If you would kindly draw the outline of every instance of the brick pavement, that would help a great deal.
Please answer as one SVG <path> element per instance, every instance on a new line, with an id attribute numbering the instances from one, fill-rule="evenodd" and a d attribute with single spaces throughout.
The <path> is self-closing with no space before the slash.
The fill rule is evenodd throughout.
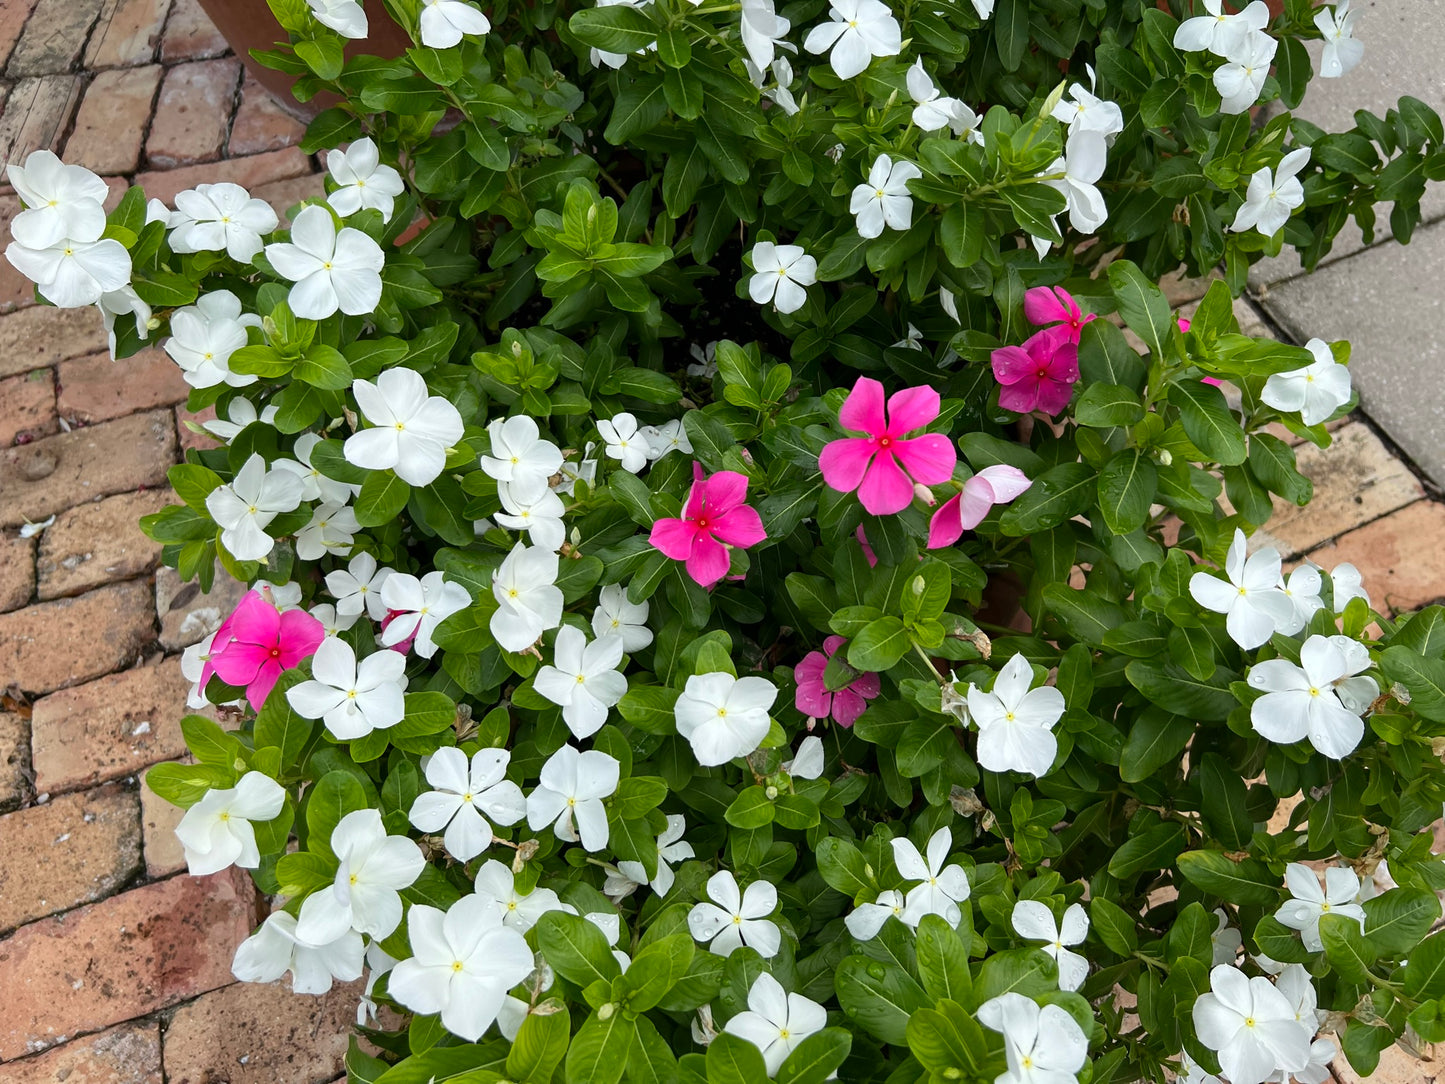
<path id="1" fill-rule="evenodd" d="M 185 755 L 178 728 L 186 693 L 176 652 L 203 636 L 229 601 L 181 592 L 135 521 L 168 501 L 163 471 L 199 438 L 185 425 L 185 388 L 158 350 L 113 365 L 95 314 L 36 307 L 27 284 L 0 262 L 0 692 L 0 982 L 8 1007 L 0 1027 L 0 1079 L 9 1084 L 242 1084 L 320 1084 L 338 1075 L 357 992 L 353 985 L 320 1000 L 230 983 L 229 959 L 257 917 L 255 892 L 238 871 L 191 879 L 171 833 L 177 813 L 140 787 L 144 768 Z M 321 185 L 316 162 L 293 147 L 302 130 L 248 80 L 193 0 L 23 0 L 0 7 L 0 162 L 47 146 L 108 176 L 115 199 L 133 179 L 164 200 L 201 181 L 235 180 L 284 209 Z M 1273 543 L 1290 555 L 1356 562 L 1378 604 L 1401 610 L 1445 598 L 1445 565 L 1434 551 L 1445 509 L 1366 418 L 1339 427 L 1330 454 L 1301 450 L 1301 462 L 1316 484 L 1310 509 L 1282 508 L 1270 528 Z M 1419 1081 L 1421 1069 L 1389 1053 L 1376 1081 Z M 1172 301 L 1186 306 L 1203 292 L 1199 282 L 1171 286 Z M 17 537 L 20 522 L 55 517 L 38 540 Z M 19 209 L 12 192 L 0 187 L 0 227 Z M 1260 311 L 1244 300 L 1239 315 L 1254 328 L 1265 327 Z"/>

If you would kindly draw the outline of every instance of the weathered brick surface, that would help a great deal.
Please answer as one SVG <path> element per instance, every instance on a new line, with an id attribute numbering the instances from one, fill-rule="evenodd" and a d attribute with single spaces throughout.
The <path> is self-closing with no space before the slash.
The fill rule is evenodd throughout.
<path id="1" fill-rule="evenodd" d="M 265 89 L 254 79 L 247 76 L 243 83 L 241 103 L 234 117 L 228 143 L 228 154 L 233 155 L 247 155 L 287 147 L 299 141 L 305 130 L 305 126 L 280 108 Z"/>
<path id="2" fill-rule="evenodd" d="M 354 1019 L 361 983 L 336 986 L 323 997 L 297 997 L 284 979 L 274 984 L 236 984 L 208 994 L 178 1010 L 164 1036 L 164 1058 L 169 1084 L 212 1084 L 223 1079 L 230 1084 L 315 1084 L 332 1079 L 343 1067 L 348 1031 Z"/>
<path id="3" fill-rule="evenodd" d="M 254 190 L 253 195 L 268 202 L 273 208 L 281 219 L 283 226 L 289 226 L 288 211 L 305 199 L 325 196 L 325 186 L 322 174 L 307 174 L 296 177 L 263 185 Z"/>
<path id="4" fill-rule="evenodd" d="M 1287 557 L 1303 553 L 1327 540 L 1413 502 L 1425 494 L 1422 485 L 1402 462 L 1395 458 L 1366 424 L 1356 421 L 1336 430 L 1331 447 L 1322 451 L 1308 442 L 1295 448 L 1300 470 L 1315 483 L 1314 499 L 1304 508 L 1277 499 L 1274 515 L 1264 529 L 1253 536 L 1252 546 L 1272 545 Z"/>
<path id="5" fill-rule="evenodd" d="M 18 532 L 0 532 L 0 613 L 24 606 L 34 593 L 36 576 L 35 555 L 36 545 L 34 539 L 19 538 Z"/>
<path id="6" fill-rule="evenodd" d="M 0 380 L 0 448 L 54 433 L 58 427 L 56 419 L 54 379 L 51 370 L 38 370 Z"/>
<path id="7" fill-rule="evenodd" d="M 3 1071 L 6 1084 L 157 1084 L 162 1084 L 161 1045 L 159 1024 L 151 1022 L 125 1024 L 100 1033 L 73 1040 L 44 1053 L 6 1064 Z"/>
<path id="8" fill-rule="evenodd" d="M 29 754 L 29 741 L 30 731 L 27 721 L 18 714 L 0 712 L 0 810 L 14 809 L 27 796 L 30 761 Z"/>
<path id="9" fill-rule="evenodd" d="M 0 836 L 6 843 L 0 850 L 0 930 L 4 930 L 108 896 L 138 872 L 141 858 L 140 803 L 136 794 L 116 783 L 90 791 L 55 797 L 43 805 L 35 805 L 0 817 Z M 42 853 L 44 862 L 34 860 Z"/>
<path id="10" fill-rule="evenodd" d="M 8 60 L 22 32 L 31 7 L 29 0 L 22 0 L 22 2 L 10 2 L 0 6 L 0 67 Z"/>
<path id="11" fill-rule="evenodd" d="M 108 352 L 66 362 L 58 367 L 57 407 L 60 415 L 73 422 L 92 423 L 185 401 L 190 390 L 180 369 L 162 349 L 153 347 L 141 351 L 129 358 L 112 361 Z"/>
<path id="12" fill-rule="evenodd" d="M 224 144 L 241 70 L 240 61 L 224 58 L 183 64 L 168 70 L 161 89 L 146 146 L 147 159 L 152 167 L 171 168 L 211 161 L 219 157 Z"/>
<path id="13" fill-rule="evenodd" d="M 1419 501 L 1366 526 L 1341 536 L 1334 543 L 1311 552 L 1310 558 L 1328 569 L 1343 561 L 1351 562 L 1363 573 L 1365 586 L 1376 608 L 1386 612 L 1412 610 L 1445 597 L 1445 568 L 1440 559 L 1440 539 L 1445 536 L 1445 505 L 1429 501 Z"/>
<path id="14" fill-rule="evenodd" d="M 44 603 L 0 615 L 0 673 L 29 693 L 44 693 L 84 682 L 131 663 L 146 644 L 153 642 L 153 619 L 148 607 L 150 588 L 141 581 L 107 586 L 74 598 Z"/>
<path id="15" fill-rule="evenodd" d="M 95 309 L 87 308 L 65 310 L 46 306 L 32 306 L 0 317 L 0 377 L 22 373 L 107 348 L 106 333 Z"/>
<path id="16" fill-rule="evenodd" d="M 10 59 L 6 75 L 13 77 L 34 76 L 67 72 L 79 56 L 102 8 L 102 0 L 38 0 Z"/>
<path id="17" fill-rule="evenodd" d="M 147 876 L 153 878 L 164 877 L 187 868 L 183 847 L 174 832 L 185 811 L 154 794 L 149 787 L 142 785 L 140 791 L 143 851 Z"/>
<path id="18" fill-rule="evenodd" d="M 173 502 L 169 492 L 158 489 L 119 495 L 72 509 L 58 515 L 55 523 L 41 535 L 36 562 L 37 594 L 42 601 L 73 594 L 110 582 L 129 578 L 151 570 L 159 561 L 161 546 L 144 536 L 138 522 L 141 516 L 151 514 Z"/>
<path id="19" fill-rule="evenodd" d="M 296 147 L 208 164 L 165 171 L 143 173 L 136 176 L 135 183 L 145 188 L 147 196 L 161 199 L 169 203 L 173 201 L 175 194 L 200 184 L 227 181 L 252 189 L 267 183 L 311 172 L 311 161 Z"/>
<path id="20" fill-rule="evenodd" d="M 155 58 L 170 5 L 170 0 L 111 0 L 111 12 L 93 34 L 86 52 L 86 66 L 98 69 L 146 64 Z"/>
<path id="21" fill-rule="evenodd" d="M 203 639 L 218 628 L 221 621 L 233 611 L 246 591 L 245 585 L 229 576 L 218 562 L 212 591 L 204 594 L 195 582 L 182 582 L 174 569 L 163 567 L 158 570 L 156 580 L 156 609 L 161 623 L 160 640 L 163 647 L 170 651 L 179 651 Z"/>
<path id="22" fill-rule="evenodd" d="M 182 405 L 175 409 L 175 419 L 182 458 L 190 450 L 197 449 L 201 450 L 214 449 L 220 441 L 199 427 L 205 422 L 215 420 L 217 414 L 214 406 L 208 406 L 197 412 L 190 412 Z"/>
<path id="23" fill-rule="evenodd" d="M 6 260 L 0 259 L 0 312 L 9 312 L 16 308 L 34 304 L 34 286 Z M 0 236 L 9 237 L 10 224 L 22 208 L 18 197 L 14 195 L 0 196 Z"/>
<path id="24" fill-rule="evenodd" d="M 154 665 L 127 670 L 41 698 L 32 706 L 31 735 L 37 791 L 60 792 L 134 774 L 159 761 L 181 757 L 186 751 L 179 724 L 185 713 L 189 685 L 181 675 L 178 660 L 171 658 Z"/>
<path id="25" fill-rule="evenodd" d="M 68 161 L 81 162 L 98 173 L 126 173 L 134 171 L 140 160 L 141 142 L 162 73 L 159 65 L 101 72 L 93 80 L 77 113 L 73 131 L 66 144 L 65 156 Z"/>
<path id="26" fill-rule="evenodd" d="M 170 410 L 134 415 L 52 436 L 18 447 L 0 450 L 0 526 L 18 526 L 24 519 L 41 520 L 55 512 L 120 492 L 164 484 L 166 471 L 176 457 L 176 439 Z"/>
<path id="27" fill-rule="evenodd" d="M 255 897 L 246 874 L 233 869 L 207 878 L 178 877 L 137 888 L 59 917 L 29 924 L 0 945 L 0 989 L 6 990 L 7 1009 L 0 1023 L 0 1059 L 9 1060 L 59 1041 L 61 1037 L 97 1030 L 164 1008 L 231 982 L 230 965 L 236 946 L 251 932 Z"/>
<path id="28" fill-rule="evenodd" d="M 162 46 L 162 59 L 167 62 L 198 59 L 219 56 L 229 50 L 228 45 L 195 0 L 173 0 Z"/>
<path id="29" fill-rule="evenodd" d="M 34 149 L 53 148 L 62 136 L 79 101 L 82 85 L 80 77 L 72 75 L 54 75 L 21 80 L 9 92 L 4 113 L 0 117 L 0 161 L 9 162 L 20 161 Z"/>

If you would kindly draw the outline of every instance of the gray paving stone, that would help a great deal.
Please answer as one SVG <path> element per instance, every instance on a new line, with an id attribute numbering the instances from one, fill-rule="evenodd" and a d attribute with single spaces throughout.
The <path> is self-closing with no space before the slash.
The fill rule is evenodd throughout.
<path id="1" fill-rule="evenodd" d="M 1439 376 L 1445 369 L 1445 289 L 1445 222 L 1418 230 L 1410 246 L 1379 245 L 1306 276 L 1272 287 L 1263 302 L 1269 314 L 1299 342 L 1314 337 L 1349 340 L 1353 346 L 1351 369 L 1364 411 L 1437 483 L 1445 483 L 1445 387 Z"/>

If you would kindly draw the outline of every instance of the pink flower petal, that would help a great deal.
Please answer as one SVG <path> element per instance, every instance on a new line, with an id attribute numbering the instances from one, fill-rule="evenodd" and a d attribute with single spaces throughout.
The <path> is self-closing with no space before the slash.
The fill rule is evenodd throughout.
<path id="1" fill-rule="evenodd" d="M 866 699 L 872 699 L 877 697 L 881 690 L 881 683 L 878 673 L 867 672 L 862 674 L 848 686 L 848 690 L 856 693 Z"/>
<path id="2" fill-rule="evenodd" d="M 1017 383 L 1001 387 L 999 401 L 1001 408 L 1023 414 L 1031 413 L 1038 404 L 1040 385 L 1037 380 L 1021 380 Z"/>
<path id="3" fill-rule="evenodd" d="M 832 694 L 832 717 L 839 726 L 850 728 L 868 707 L 866 701 L 849 687 Z"/>
<path id="4" fill-rule="evenodd" d="M 847 641 L 845 637 L 838 635 L 831 635 L 825 639 L 823 648 L 826 655 L 831 658 Z"/>
<path id="5" fill-rule="evenodd" d="M 870 568 L 876 567 L 878 561 L 876 555 L 867 540 L 864 528 L 860 525 L 855 532 L 855 536 Z"/>
<path id="6" fill-rule="evenodd" d="M 819 466 L 826 484 L 838 492 L 852 492 L 859 487 L 877 450 L 876 442 L 868 438 L 841 438 L 830 443 L 823 449 L 819 457 Z"/>
<path id="7" fill-rule="evenodd" d="M 884 389 L 881 383 L 869 377 L 859 377 L 839 413 L 839 421 L 844 429 L 878 435 L 884 432 L 887 425 L 884 414 Z"/>
<path id="8" fill-rule="evenodd" d="M 822 683 L 827 660 L 823 652 L 811 651 L 794 667 L 794 680 L 800 685 Z"/>
<path id="9" fill-rule="evenodd" d="M 247 687 L 247 699 L 253 709 L 259 711 L 277 682 L 283 669 L 277 660 L 268 659 L 257 671 L 254 677 Z"/>
<path id="10" fill-rule="evenodd" d="M 730 558 L 727 548 L 713 537 L 698 533 L 691 554 L 686 560 L 686 571 L 700 586 L 710 587 L 720 581 L 728 573 Z"/>
<path id="11" fill-rule="evenodd" d="M 740 504 L 723 514 L 710 519 L 709 530 L 717 538 L 735 547 L 746 548 L 763 541 L 767 537 L 758 512 L 752 507 Z"/>
<path id="12" fill-rule="evenodd" d="M 1013 385 L 1035 375 L 1040 365 L 1023 347 L 1010 345 L 994 350 L 991 355 L 991 363 L 995 379 L 1002 385 Z"/>
<path id="13" fill-rule="evenodd" d="M 913 497 L 913 483 L 892 455 L 878 455 L 858 488 L 858 496 L 864 508 L 872 515 L 887 515 L 896 513 L 908 507 Z"/>
<path id="14" fill-rule="evenodd" d="M 694 524 L 682 519 L 665 518 L 655 521 L 649 537 L 652 546 L 674 560 L 687 560 L 692 554 L 701 533 Z"/>
<path id="15" fill-rule="evenodd" d="M 1038 384 L 1035 408 L 1051 415 L 1057 414 L 1067 407 L 1072 396 L 1073 384 L 1050 380 L 1044 380 Z"/>
<path id="16" fill-rule="evenodd" d="M 960 538 L 964 528 L 961 518 L 961 506 L 962 494 L 958 494 L 941 505 L 931 518 L 927 547 L 932 550 L 952 545 Z"/>
<path id="17" fill-rule="evenodd" d="M 1060 287 L 1037 287 L 1024 292 L 1024 311 L 1026 319 L 1035 326 L 1042 326 L 1071 320 L 1072 315 L 1068 307 L 1072 305 L 1077 312 L 1077 306 L 1070 295 Z"/>
<path id="18" fill-rule="evenodd" d="M 278 661 L 283 668 L 292 668 L 304 659 L 313 655 L 325 636 L 324 625 L 317 619 L 302 610 L 292 610 L 279 615 L 278 643 L 281 651 Z"/>
<path id="19" fill-rule="evenodd" d="M 919 386 L 901 390 L 890 397 L 888 404 L 888 433 L 896 437 L 926 426 L 938 417 L 941 404 L 939 393 L 931 387 Z"/>
<path id="20" fill-rule="evenodd" d="M 890 450 L 915 481 L 928 485 L 940 484 L 951 479 L 957 460 L 957 453 L 950 439 L 942 434 L 926 434 L 917 438 L 895 441 Z"/>
<path id="21" fill-rule="evenodd" d="M 703 491 L 704 505 L 709 519 L 715 519 L 742 504 L 746 499 L 748 480 L 745 475 L 730 471 L 720 471 L 712 475 L 698 486 Z"/>
<path id="22" fill-rule="evenodd" d="M 250 591 L 242 598 L 231 618 L 230 636 L 245 643 L 273 645 L 276 641 L 280 622 L 280 615 L 276 607 L 255 591 Z"/>

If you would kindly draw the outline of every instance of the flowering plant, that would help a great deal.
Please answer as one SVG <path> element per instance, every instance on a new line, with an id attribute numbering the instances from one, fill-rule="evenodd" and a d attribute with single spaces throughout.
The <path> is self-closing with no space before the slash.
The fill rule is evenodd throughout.
<path id="1" fill-rule="evenodd" d="M 164 207 L 133 189 L 107 217 L 104 184 L 42 151 L 10 172 L 24 203 L 7 255 L 55 305 L 99 305 L 120 356 L 163 334 L 218 442 L 171 471 L 179 503 L 144 520 L 171 565 L 209 586 L 215 562 L 252 589 L 212 637 L 186 654 L 193 706 L 226 705 L 230 730 L 197 713 L 181 723 L 197 763 L 153 768 L 149 786 L 186 810 L 179 832 L 194 873 L 244 866 L 277 907 L 236 956 L 236 975 L 312 993 L 367 975 L 352 1081 L 999 1081 L 1324 1081 L 1337 1054 L 1369 1074 L 1384 1047 L 1445 1039 L 1445 934 L 1433 934 L 1445 873 L 1427 830 L 1445 799 L 1445 609 L 1396 620 L 1374 610 L 1353 568 L 1294 568 L 1245 542 L 1280 500 L 1309 501 L 1290 440 L 1329 446 L 1327 422 L 1351 408 L 1347 343 L 1288 345 L 1241 335 L 1232 304 L 1252 261 L 1290 244 L 1313 267 L 1351 214 L 1369 232 L 1380 200 L 1406 240 L 1427 179 L 1445 175 L 1445 131 L 1418 100 L 1333 135 L 1291 117 L 1312 73 L 1303 40 L 1326 37 L 1325 76 L 1360 62 L 1348 0 L 1328 9 L 1096 0 L 880 0 L 495 4 L 271 0 L 287 40 L 260 59 L 297 77 L 297 94 L 340 96 L 309 127 L 307 149 L 328 150 L 329 194 L 278 218 L 234 185 L 202 186 Z M 1155 282 L 1180 265 L 1225 271 L 1185 321 Z M 417 41 L 403 57 L 343 56 L 376 16 L 396 19 Z"/>

